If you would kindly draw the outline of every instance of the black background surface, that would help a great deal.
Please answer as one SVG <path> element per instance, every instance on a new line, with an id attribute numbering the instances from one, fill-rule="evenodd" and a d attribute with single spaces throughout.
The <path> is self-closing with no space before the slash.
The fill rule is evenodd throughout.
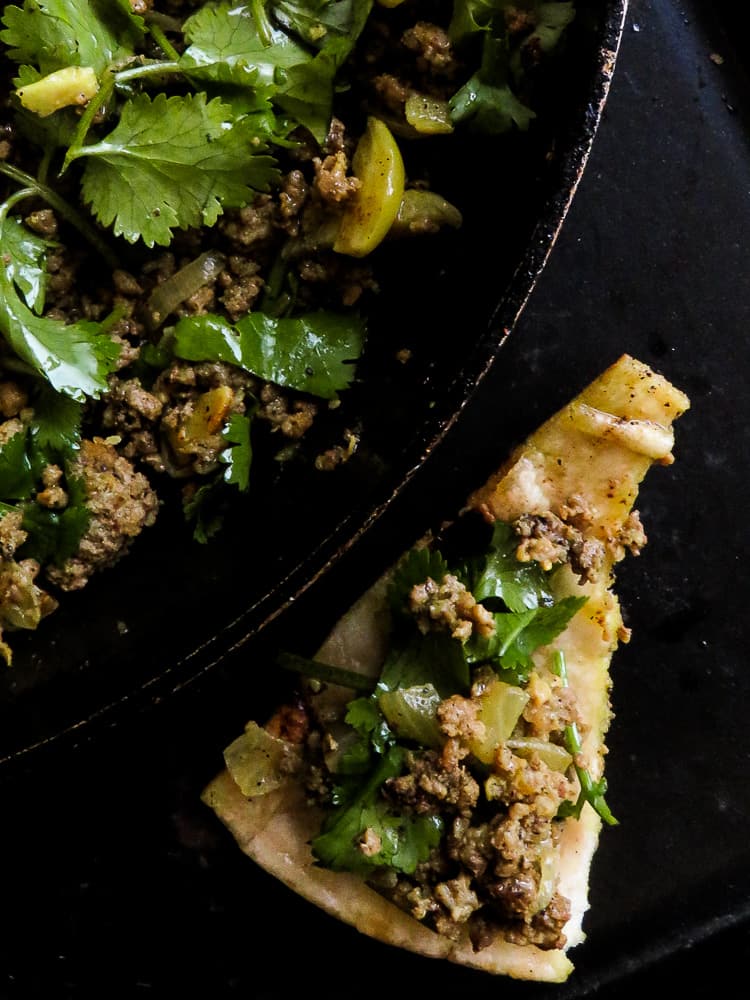
<path id="1" fill-rule="evenodd" d="M 745 38 L 732 5 L 632 1 L 608 106 L 587 169 L 551 259 L 516 329 L 459 422 L 383 521 L 262 641 L 234 655 L 206 683 L 188 688 L 150 711 L 118 718 L 117 725 L 32 764 L 1 783 L 0 996 L 11 998 L 224 996 L 274 1000 L 308 991 L 338 997 L 411 995 L 400 983 L 419 978 L 423 993 L 543 997 L 629 996 L 640 987 L 679 989 L 683 996 L 712 996 L 743 972 L 750 935 L 750 810 L 747 647 L 748 543 L 745 517 L 750 429 L 750 275 L 745 248 L 750 227 L 750 161 Z M 507 982 L 389 950 L 311 909 L 254 868 L 199 801 L 200 790 L 221 764 L 221 749 L 236 733 L 246 697 L 276 638 L 288 638 L 311 615 L 322 616 L 337 587 L 355 592 L 361 565 L 377 566 L 378 534 L 414 523 L 446 477 L 473 487 L 516 441 L 625 350 L 657 368 L 692 397 L 692 410 L 677 423 L 676 465 L 651 471 L 638 503 L 651 541 L 640 558 L 622 564 L 619 591 L 634 640 L 619 651 L 614 665 L 614 722 L 609 741 L 609 800 L 621 824 L 604 832 L 593 868 L 587 942 L 572 953 L 577 970 L 563 987 Z"/>

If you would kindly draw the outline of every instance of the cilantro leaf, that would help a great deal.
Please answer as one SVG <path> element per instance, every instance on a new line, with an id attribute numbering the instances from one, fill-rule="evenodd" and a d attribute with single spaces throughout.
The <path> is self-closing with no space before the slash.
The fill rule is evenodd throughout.
<path id="1" fill-rule="evenodd" d="M 30 495 L 35 485 L 35 478 L 30 457 L 28 453 L 27 444 L 28 436 L 26 427 L 12 436 L 0 446 L 0 498 L 6 502 L 24 499 Z"/>
<path id="2" fill-rule="evenodd" d="M 54 246 L 53 242 L 32 232 L 13 216 L 4 221 L 2 229 L 3 241 L 3 255 L 11 261 L 14 282 L 27 306 L 39 315 L 43 311 L 46 294 L 47 278 L 46 257 L 47 249 Z"/>
<path id="3" fill-rule="evenodd" d="M 29 277 L 22 264 L 9 257 L 0 269 L 0 332 L 17 357 L 46 379 L 59 391 L 81 401 L 87 396 L 97 397 L 106 387 L 106 377 L 114 369 L 120 350 L 109 336 L 102 332 L 99 324 L 82 321 L 68 325 L 58 320 L 36 315 L 21 298 L 16 288 L 18 268 Z M 7 220 L 3 220 L 0 229 L 4 232 Z"/>
<path id="4" fill-rule="evenodd" d="M 225 482 L 236 486 L 242 491 L 247 491 L 249 484 L 249 476 L 252 459 L 252 447 L 250 437 L 251 421 L 247 415 L 237 414 L 232 414 L 226 427 L 222 433 L 229 446 L 221 454 L 221 459 L 226 465 L 223 478 Z"/>
<path id="5" fill-rule="evenodd" d="M 508 78 L 508 54 L 506 40 L 486 35 L 483 41 L 483 49 L 480 69 L 451 97 L 449 103 L 452 121 L 456 124 L 465 122 L 471 129 L 490 134 L 502 134 L 512 129 L 514 125 L 521 131 L 525 131 L 536 116 L 535 112 L 522 103 L 513 91 Z"/>
<path id="6" fill-rule="evenodd" d="M 389 691 L 432 683 L 443 698 L 456 693 L 466 693 L 470 682 L 469 666 L 462 642 L 443 632 L 430 632 L 425 635 L 418 633 L 402 643 L 393 642 L 383 665 L 376 692 Z"/>
<path id="7" fill-rule="evenodd" d="M 347 706 L 345 720 L 357 733 L 360 739 L 351 745 L 342 756 L 337 769 L 337 773 L 350 774 L 359 774 L 370 765 L 372 758 L 371 750 L 382 756 L 394 742 L 394 737 L 374 697 L 370 696 L 353 699 Z"/>
<path id="8" fill-rule="evenodd" d="M 534 608 L 518 613 L 502 612 L 495 615 L 496 633 L 487 640 L 473 636 L 466 644 L 466 652 L 470 662 L 496 661 L 501 669 L 515 671 L 518 677 L 525 679 L 533 666 L 531 657 L 535 650 L 550 643 L 567 625 L 576 612 L 586 603 L 586 597 L 566 597 L 551 606 Z"/>
<path id="9" fill-rule="evenodd" d="M 348 55 L 367 21 L 372 8 L 372 0 L 276 0 L 271 6 L 274 17 L 288 30 L 295 34 L 306 44 L 335 53 L 336 62 L 340 65 Z"/>
<path id="10" fill-rule="evenodd" d="M 398 815 L 392 812 L 384 799 L 378 797 L 385 780 L 401 774 L 405 753 L 403 748 L 395 746 L 390 748 L 353 800 L 332 814 L 324 825 L 323 832 L 313 839 L 311 847 L 314 855 L 321 864 L 334 870 L 345 870 L 366 874 L 375 868 L 385 866 L 407 873 L 413 873 L 419 863 L 427 860 L 432 849 L 440 842 L 444 823 L 437 817 Z M 374 853 L 364 854 L 357 845 L 366 833 L 379 841 L 380 849 Z"/>
<path id="11" fill-rule="evenodd" d="M 51 389 L 46 383 L 41 383 L 33 396 L 33 417 L 30 423 L 0 447 L 0 495 L 5 501 L 15 500 L 23 514 L 22 526 L 29 535 L 19 550 L 20 558 L 32 558 L 42 563 L 63 561 L 76 551 L 90 520 L 82 483 L 78 478 L 67 476 L 65 484 L 68 500 L 64 510 L 53 510 L 40 506 L 34 499 L 43 469 L 52 462 L 67 470 L 75 457 L 80 439 L 81 405 Z"/>
<path id="12" fill-rule="evenodd" d="M 397 565 L 389 586 L 389 601 L 394 613 L 405 613 L 408 607 L 409 594 L 414 586 L 423 583 L 429 578 L 440 582 L 449 571 L 448 564 L 439 551 L 429 546 L 421 546 L 410 549 Z"/>
<path id="13" fill-rule="evenodd" d="M 90 66 L 100 73 L 115 61 L 131 55 L 138 36 L 137 26 L 132 17 L 127 14 L 121 2 L 106 5 L 90 0 L 25 0 L 23 7 L 7 5 L 1 19 L 6 28 L 0 32 L 0 40 L 9 47 L 8 56 L 18 63 L 34 65 L 43 75 L 71 65 Z"/>
<path id="14" fill-rule="evenodd" d="M 330 120 L 336 74 L 351 51 L 369 15 L 373 0 L 324 0 L 317 3 L 280 3 L 270 5 L 266 16 L 259 18 L 253 4 L 205 6 L 186 20 L 183 29 L 188 45 L 180 60 L 181 67 L 193 78 L 224 84 L 231 83 L 248 87 L 265 87 L 269 98 L 299 123 L 304 124 L 321 143 L 325 139 Z"/>
<path id="15" fill-rule="evenodd" d="M 28 532 L 28 537 L 19 550 L 19 555 L 23 558 L 32 558 L 41 563 L 54 563 L 59 565 L 76 553 L 83 535 L 90 521 L 90 514 L 85 502 L 85 493 L 82 480 L 69 476 L 66 481 L 66 491 L 69 499 L 66 507 L 60 511 L 49 509 L 34 503 L 28 503 L 24 507 L 23 529 Z"/>
<path id="16" fill-rule="evenodd" d="M 279 174 L 274 160 L 265 153 L 247 119 L 234 120 L 231 109 L 218 98 L 207 102 L 205 93 L 169 97 L 160 92 L 153 100 L 145 93 L 124 104 L 117 126 L 102 141 L 76 149 L 70 159 L 87 158 L 82 180 L 82 196 L 100 221 L 133 244 L 140 239 L 148 246 L 170 244 L 173 229 L 213 225 L 226 207 L 238 207 L 250 201 L 256 191 L 266 190 Z"/>
<path id="17" fill-rule="evenodd" d="M 189 18 L 184 25 L 185 37 L 190 43 L 180 59 L 181 68 L 192 78 L 216 83 L 238 85 L 248 88 L 263 88 L 265 96 L 275 101 L 294 89 L 303 78 L 310 90 L 300 106 L 289 100 L 282 101 L 284 108 L 322 140 L 327 132 L 333 93 L 332 76 L 327 66 L 323 79 L 319 71 L 307 72 L 316 55 L 285 32 L 266 23 L 262 35 L 250 5 L 233 6 L 223 4 L 216 7 L 205 6 Z"/>
<path id="18" fill-rule="evenodd" d="M 220 489 L 222 479 L 214 478 L 203 484 L 183 501 L 183 512 L 186 521 L 193 523 L 193 539 L 204 545 L 221 530 L 223 515 L 220 502 L 221 498 Z"/>
<path id="19" fill-rule="evenodd" d="M 574 758 L 574 766 L 579 782 L 579 796 L 575 802 L 564 801 L 558 810 L 559 816 L 579 818 L 584 805 L 588 802 L 607 825 L 618 825 L 618 821 L 611 811 L 606 801 L 607 783 L 605 776 L 601 777 L 599 781 L 594 781 L 588 771 L 577 762 L 583 748 L 577 725 L 573 723 L 565 726 L 564 737 L 565 747 Z M 563 650 L 556 650 L 553 656 L 551 668 L 561 679 L 565 688 L 568 684 L 567 666 Z"/>
<path id="20" fill-rule="evenodd" d="M 533 48 L 547 53 L 557 46 L 566 28 L 571 24 L 575 17 L 575 5 L 573 0 L 558 0 L 558 2 L 543 2 L 535 4 L 536 24 L 533 31 L 523 40 L 521 48 Z"/>
<path id="21" fill-rule="evenodd" d="M 492 598 L 501 599 L 510 611 L 518 613 L 541 606 L 550 606 L 554 601 L 546 581 L 546 575 L 537 562 L 520 563 L 516 557 L 518 538 L 510 525 L 499 520 L 494 526 L 491 542 L 473 581 L 470 588 L 478 602 Z"/>
<path id="22" fill-rule="evenodd" d="M 262 83 L 276 91 L 278 70 L 286 70 L 297 64 L 311 60 L 311 54 L 281 31 L 272 28 L 270 45 L 260 37 L 256 21 L 249 6 L 222 4 L 218 6 L 204 6 L 186 20 L 183 26 L 184 35 L 189 44 L 180 60 L 181 67 L 189 74 L 201 79 L 217 80 L 254 86 Z"/>
<path id="23" fill-rule="evenodd" d="M 83 408 L 82 404 L 66 395 L 55 392 L 47 383 L 39 382 L 32 397 L 34 415 L 30 427 L 35 452 L 42 455 L 44 463 L 66 461 L 76 456 L 80 445 Z"/>
<path id="24" fill-rule="evenodd" d="M 359 358 L 364 344 L 364 322 L 356 316 L 322 310 L 296 318 L 274 318 L 261 313 L 249 313 L 234 326 L 217 315 L 208 314 L 180 319 L 174 329 L 174 353 L 183 360 L 198 361 L 221 361 L 241 367 L 263 379 L 326 399 L 338 399 L 338 392 L 350 384 L 355 370 L 353 362 Z"/>
<path id="25" fill-rule="evenodd" d="M 309 45 L 315 46 L 319 50 L 312 60 L 300 62 L 288 70 L 285 83 L 276 99 L 278 105 L 309 128 L 320 142 L 325 138 L 330 120 L 334 87 L 338 72 L 351 52 L 369 16 L 373 0 L 282 0 L 273 5 L 272 10 L 277 20 Z"/>

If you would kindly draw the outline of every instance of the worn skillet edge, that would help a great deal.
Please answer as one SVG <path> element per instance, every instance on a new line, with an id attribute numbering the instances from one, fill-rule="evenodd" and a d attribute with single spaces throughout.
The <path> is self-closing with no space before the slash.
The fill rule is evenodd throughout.
<path id="1" fill-rule="evenodd" d="M 499 300 L 488 327 L 463 368 L 446 391 L 438 418 L 423 429 L 415 444 L 415 455 L 396 487 L 369 508 L 354 510 L 275 586 L 218 633 L 131 692 L 110 699 L 78 720 L 43 738 L 30 741 L 27 745 L 0 753 L 0 767 L 9 770 L 16 766 L 26 767 L 39 756 L 61 746 L 76 746 L 91 740 L 104 726 L 115 726 L 119 718 L 156 705 L 183 689 L 195 687 L 219 666 L 273 626 L 355 548 L 362 549 L 363 542 L 410 491 L 416 489 L 422 473 L 498 357 L 518 321 L 553 250 L 584 173 L 608 97 L 630 1 L 615 0 L 603 21 L 595 68 L 587 100 L 566 134 L 567 150 L 560 159 L 556 189 L 547 200 L 528 242 L 527 248 Z"/>

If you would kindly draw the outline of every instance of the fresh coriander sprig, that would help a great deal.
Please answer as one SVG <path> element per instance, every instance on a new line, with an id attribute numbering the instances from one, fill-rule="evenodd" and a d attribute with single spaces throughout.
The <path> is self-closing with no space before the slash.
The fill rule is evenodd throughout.
<path id="1" fill-rule="evenodd" d="M 589 802 L 605 823 L 609 825 L 618 825 L 618 821 L 611 812 L 605 799 L 608 784 L 603 776 L 599 781 L 594 781 L 587 769 L 581 766 L 576 762 L 582 750 L 582 744 L 576 723 L 571 723 L 564 728 L 564 746 L 573 757 L 575 770 L 579 780 L 580 792 L 575 803 L 569 802 L 563 803 L 559 815 L 579 817 L 585 803 Z M 552 671 L 561 678 L 563 686 L 568 686 L 568 677 L 565 656 L 562 650 L 556 650 L 553 656 Z"/>
<path id="2" fill-rule="evenodd" d="M 118 258 L 106 242 L 86 218 L 82 215 L 52 188 L 11 164 L 0 161 L 0 172 L 22 186 L 26 192 L 24 197 L 35 195 L 39 197 L 53 208 L 59 216 L 75 228 L 92 247 L 106 262 L 112 268 L 119 266 Z"/>

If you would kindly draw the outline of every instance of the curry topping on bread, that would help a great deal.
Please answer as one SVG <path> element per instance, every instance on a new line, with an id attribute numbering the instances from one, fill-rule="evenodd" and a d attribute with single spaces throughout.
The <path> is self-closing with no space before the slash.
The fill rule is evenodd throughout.
<path id="1" fill-rule="evenodd" d="M 613 586 L 615 564 L 647 543 L 634 503 L 649 467 L 673 463 L 673 422 L 690 407 L 687 397 L 651 368 L 625 354 L 519 446 L 491 479 L 473 493 L 454 521 L 425 536 L 372 586 L 337 623 L 313 659 L 290 658 L 300 677 L 293 698 L 261 726 L 254 721 L 224 752 L 226 767 L 204 791 L 204 798 L 250 857 L 304 897 L 376 939 L 425 955 L 516 978 L 560 982 L 573 970 L 568 951 L 583 940 L 590 870 L 602 825 L 618 822 L 606 799 L 605 738 L 610 722 L 610 660 L 619 643 L 630 639 Z"/>

